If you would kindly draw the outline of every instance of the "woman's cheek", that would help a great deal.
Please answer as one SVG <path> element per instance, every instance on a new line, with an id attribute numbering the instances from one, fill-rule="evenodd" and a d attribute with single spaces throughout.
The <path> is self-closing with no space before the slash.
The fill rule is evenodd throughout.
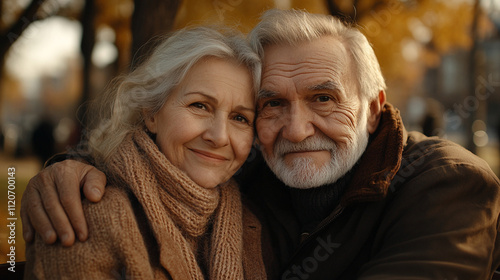
<path id="1" fill-rule="evenodd" d="M 245 132 L 240 139 L 236 140 L 237 145 L 235 153 L 240 162 L 242 160 L 241 164 L 245 161 L 249 154 L 252 146 L 254 137 L 253 128 L 250 130 Z"/>

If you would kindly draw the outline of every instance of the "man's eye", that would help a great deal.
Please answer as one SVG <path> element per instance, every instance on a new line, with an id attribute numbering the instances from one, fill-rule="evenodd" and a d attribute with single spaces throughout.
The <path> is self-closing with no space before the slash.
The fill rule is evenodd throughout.
<path id="1" fill-rule="evenodd" d="M 271 107 L 276 107 L 281 105 L 281 102 L 277 100 L 272 100 L 265 102 L 263 106 L 264 107 L 268 106 Z"/>
<path id="2" fill-rule="evenodd" d="M 332 100 L 330 96 L 326 96 L 322 95 L 323 96 L 318 96 L 316 99 L 316 101 L 321 102 L 327 102 L 331 100 Z"/>

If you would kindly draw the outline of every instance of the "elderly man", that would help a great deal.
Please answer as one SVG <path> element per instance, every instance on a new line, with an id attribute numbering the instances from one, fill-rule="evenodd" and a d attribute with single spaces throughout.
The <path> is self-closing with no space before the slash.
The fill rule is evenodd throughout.
<path id="1" fill-rule="evenodd" d="M 446 140 L 426 137 L 418 132 L 406 132 L 397 109 L 386 102 L 385 83 L 373 51 L 365 37 L 357 30 L 329 16 L 309 14 L 305 12 L 272 10 L 267 12 L 248 37 L 263 60 L 262 84 L 258 99 L 256 127 L 261 154 L 249 160 L 239 178 L 243 190 L 263 225 L 263 247 L 267 260 L 270 276 L 282 279 L 489 279 L 500 262 L 500 251 L 497 243 L 500 206 L 500 182 L 485 162 L 461 147 Z M 105 176 L 93 167 L 74 161 L 64 161 L 48 167 L 31 181 L 23 198 L 22 212 L 26 239 L 31 240 L 33 232 L 28 217 L 37 231 L 41 232 L 49 243 L 56 240 L 56 231 L 65 245 L 72 245 L 74 238 L 71 223 L 82 241 L 86 239 L 87 231 L 80 207 L 78 187 L 82 185 L 87 198 L 97 202 L 104 190 Z"/>

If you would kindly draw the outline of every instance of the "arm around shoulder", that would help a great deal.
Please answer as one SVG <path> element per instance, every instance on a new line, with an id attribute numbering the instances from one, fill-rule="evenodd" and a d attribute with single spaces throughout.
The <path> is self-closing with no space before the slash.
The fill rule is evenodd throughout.
<path id="1" fill-rule="evenodd" d="M 115 279 L 120 278 L 126 270 L 125 263 L 128 256 L 123 248 L 129 246 L 134 247 L 129 240 L 123 237 L 121 233 L 125 231 L 132 233 L 138 231 L 131 206 L 125 193 L 116 189 L 111 189 L 100 203 L 84 202 L 84 210 L 88 220 L 90 235 L 86 242 L 76 242 L 72 247 L 65 247 L 59 242 L 53 245 L 48 245 L 37 235 L 34 242 L 27 245 L 26 255 L 27 259 L 25 274 L 26 279 Z M 136 254 L 141 255 L 140 251 Z"/>
<path id="2" fill-rule="evenodd" d="M 73 245 L 75 233 L 80 241 L 86 240 L 88 234 L 84 215 L 82 210 L 80 192 L 80 186 L 83 186 L 83 191 L 86 197 L 92 201 L 96 202 L 100 200 L 102 196 L 106 182 L 106 178 L 104 174 L 92 166 L 77 161 L 68 160 L 55 163 L 42 171 L 30 180 L 23 195 L 21 206 L 21 214 L 23 225 L 23 231 L 26 242 L 31 242 L 35 230 L 43 236 L 46 243 L 52 244 L 59 237 L 65 246 Z"/>

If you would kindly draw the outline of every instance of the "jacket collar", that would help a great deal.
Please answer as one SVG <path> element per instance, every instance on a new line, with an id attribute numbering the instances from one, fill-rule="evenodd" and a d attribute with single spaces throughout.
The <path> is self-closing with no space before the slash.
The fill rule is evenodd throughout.
<path id="1" fill-rule="evenodd" d="M 383 109 L 379 126 L 375 133 L 371 135 L 369 144 L 359 161 L 351 181 L 342 198 L 341 203 L 343 207 L 356 202 L 361 202 L 376 201 L 385 197 L 387 193 L 392 180 L 399 169 L 401 164 L 403 148 L 406 144 L 407 134 L 398 110 L 390 104 L 387 103 Z"/>

